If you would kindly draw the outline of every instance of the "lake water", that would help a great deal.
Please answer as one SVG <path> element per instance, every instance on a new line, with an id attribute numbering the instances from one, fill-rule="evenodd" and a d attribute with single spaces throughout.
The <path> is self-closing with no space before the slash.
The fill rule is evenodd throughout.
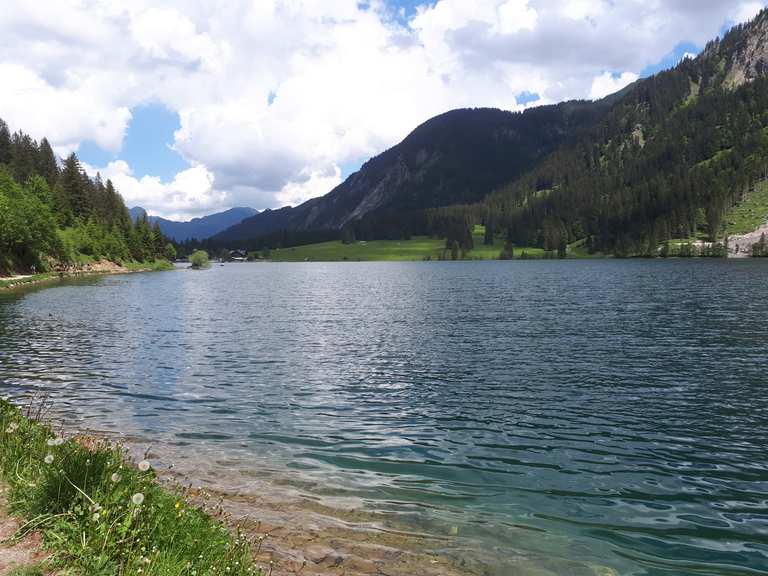
<path id="1" fill-rule="evenodd" d="M 728 575 L 768 574 L 768 261 L 567 261 L 557 262 L 265 264 L 216 266 L 209 270 L 128 275 L 77 281 L 24 293 L 0 295 L 0 392 L 13 398 L 46 390 L 60 416 L 81 427 L 138 438 L 169 449 L 190 471 L 236 483 L 239 490 L 272 488 L 323 505 L 369 514 L 382 529 L 412 533 L 471 574 Z"/>

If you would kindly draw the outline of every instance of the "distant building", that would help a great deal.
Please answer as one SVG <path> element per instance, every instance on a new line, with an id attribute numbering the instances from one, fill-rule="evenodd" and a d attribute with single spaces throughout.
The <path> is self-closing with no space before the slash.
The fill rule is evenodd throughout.
<path id="1" fill-rule="evenodd" d="M 243 262 L 247 261 L 247 252 L 243 250 L 236 249 L 229 252 L 229 257 L 231 261 L 238 262 Z"/>

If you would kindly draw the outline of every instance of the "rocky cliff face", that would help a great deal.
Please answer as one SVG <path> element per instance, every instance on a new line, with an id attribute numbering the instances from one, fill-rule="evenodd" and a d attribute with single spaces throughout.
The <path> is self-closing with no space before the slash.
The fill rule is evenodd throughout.
<path id="1" fill-rule="evenodd" d="M 736 88 L 761 76 L 768 72 L 768 10 L 763 10 L 753 21 L 739 26 L 728 33 L 722 41 L 718 40 L 710 44 L 701 57 L 715 59 L 721 67 L 725 75 L 723 81 L 725 85 L 731 88 Z"/>

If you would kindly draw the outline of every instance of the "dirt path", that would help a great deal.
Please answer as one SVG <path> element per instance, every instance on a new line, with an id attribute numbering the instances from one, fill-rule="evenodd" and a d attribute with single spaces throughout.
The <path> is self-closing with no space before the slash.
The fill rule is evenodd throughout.
<path id="1" fill-rule="evenodd" d="M 16 569 L 35 566 L 48 557 L 42 549 L 42 544 L 40 535 L 36 533 L 30 535 L 17 542 L 11 541 L 22 524 L 19 520 L 8 515 L 7 510 L 6 488 L 0 484 L 0 576 L 8 576 Z"/>

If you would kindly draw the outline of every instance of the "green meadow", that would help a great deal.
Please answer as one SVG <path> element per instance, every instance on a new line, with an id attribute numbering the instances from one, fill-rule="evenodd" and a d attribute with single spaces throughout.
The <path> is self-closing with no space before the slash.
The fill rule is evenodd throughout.
<path id="1" fill-rule="evenodd" d="M 757 184 L 753 193 L 748 196 L 744 202 L 733 208 L 726 218 L 726 232 L 729 236 L 749 233 L 757 229 L 768 221 L 768 182 L 762 182 Z"/>
<path id="2" fill-rule="evenodd" d="M 345 261 L 415 261 L 451 259 L 450 250 L 446 250 L 444 239 L 425 237 L 415 237 L 410 240 L 382 240 L 345 244 L 340 241 L 334 241 L 296 247 L 271 250 L 271 259 L 275 262 L 293 262 L 316 261 L 322 262 Z M 473 236 L 474 248 L 464 255 L 464 260 L 497 260 L 504 248 L 504 238 L 496 237 L 493 245 L 484 245 L 484 228 L 476 225 Z M 522 247 L 515 247 L 514 253 L 515 260 L 524 255 L 530 258 L 543 258 L 545 254 L 542 248 Z"/>

